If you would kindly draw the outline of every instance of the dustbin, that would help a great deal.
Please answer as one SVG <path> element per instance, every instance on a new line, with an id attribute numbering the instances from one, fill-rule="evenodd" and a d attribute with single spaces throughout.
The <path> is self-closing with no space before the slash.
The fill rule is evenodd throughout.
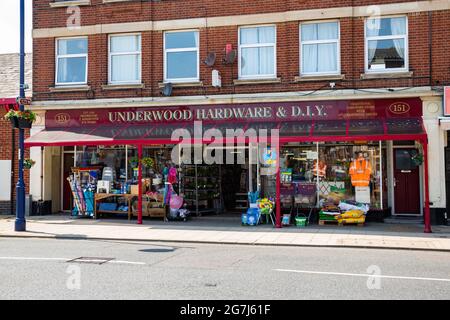
<path id="1" fill-rule="evenodd" d="M 25 198 L 25 216 L 29 216 L 32 215 L 33 210 L 32 207 L 33 202 L 32 199 L 32 195 L 26 195 Z"/>
<path id="2" fill-rule="evenodd" d="M 50 200 L 44 201 L 41 200 L 37 201 L 33 201 L 32 204 L 32 214 L 33 216 L 50 215 L 52 214 L 52 201 Z"/>

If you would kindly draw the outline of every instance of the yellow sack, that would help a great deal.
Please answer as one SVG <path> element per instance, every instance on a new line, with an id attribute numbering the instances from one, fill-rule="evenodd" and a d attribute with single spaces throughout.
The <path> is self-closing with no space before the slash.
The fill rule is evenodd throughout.
<path id="1" fill-rule="evenodd" d="M 363 216 L 364 217 L 356 218 L 339 219 L 338 218 L 338 222 L 341 223 L 359 224 L 365 223 L 365 217 Z"/>
<path id="2" fill-rule="evenodd" d="M 344 219 L 355 218 L 359 218 L 363 217 L 364 213 L 363 211 L 359 210 L 350 210 L 338 216 L 337 219 Z"/>

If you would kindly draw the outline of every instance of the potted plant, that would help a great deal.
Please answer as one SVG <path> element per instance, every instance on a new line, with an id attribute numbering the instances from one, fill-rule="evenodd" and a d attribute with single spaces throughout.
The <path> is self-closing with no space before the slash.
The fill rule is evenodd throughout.
<path id="1" fill-rule="evenodd" d="M 30 169 L 34 166 L 36 162 L 34 160 L 30 159 L 24 159 L 24 168 L 26 169 Z"/>
<path id="2" fill-rule="evenodd" d="M 142 165 L 148 168 L 153 168 L 154 164 L 154 160 L 152 158 L 148 157 L 145 157 L 141 159 L 141 161 Z"/>
<path id="3" fill-rule="evenodd" d="M 20 111 L 13 110 L 9 110 L 7 114 L 5 115 L 5 119 L 10 120 L 10 121 L 14 127 L 14 128 L 18 128 L 23 129 L 30 128 L 32 127 L 32 123 L 36 120 L 36 114 L 30 110 Z"/>

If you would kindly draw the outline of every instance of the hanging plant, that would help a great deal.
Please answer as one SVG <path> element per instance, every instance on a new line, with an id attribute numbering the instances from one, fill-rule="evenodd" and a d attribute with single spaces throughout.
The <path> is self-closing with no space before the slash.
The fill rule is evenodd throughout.
<path id="1" fill-rule="evenodd" d="M 420 153 L 416 153 L 413 157 L 412 155 L 411 159 L 416 166 L 419 166 L 423 164 L 424 159 L 423 154 L 419 152 Z"/>
<path id="2" fill-rule="evenodd" d="M 138 167 L 139 161 L 138 157 L 134 156 L 136 157 L 133 157 L 129 158 L 128 162 L 129 162 L 132 168 L 134 168 Z"/>
<path id="3" fill-rule="evenodd" d="M 34 166 L 36 162 L 34 160 L 30 159 L 24 159 L 24 168 L 26 169 L 30 169 Z"/>
<path id="4" fill-rule="evenodd" d="M 151 158 L 149 157 L 145 157 L 141 159 L 141 163 L 144 164 L 142 165 L 148 168 L 153 168 L 154 164 L 154 160 Z"/>
<path id="5" fill-rule="evenodd" d="M 36 114 L 33 112 L 29 110 L 21 111 L 14 110 L 10 110 L 5 114 L 5 119 L 10 121 L 12 124 L 14 128 L 19 128 L 23 129 L 27 128 L 31 128 L 32 124 L 32 123 L 36 121 Z"/>

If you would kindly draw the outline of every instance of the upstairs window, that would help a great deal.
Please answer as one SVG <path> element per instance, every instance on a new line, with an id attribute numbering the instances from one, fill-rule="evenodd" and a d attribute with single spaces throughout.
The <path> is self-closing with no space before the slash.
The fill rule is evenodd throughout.
<path id="1" fill-rule="evenodd" d="M 239 78 L 243 79 L 250 78 L 276 78 L 276 30 L 275 26 L 261 26 L 259 27 L 241 27 L 239 31 Z"/>
<path id="2" fill-rule="evenodd" d="M 132 84 L 141 83 L 141 35 L 115 35 L 109 37 L 109 84 Z"/>
<path id="3" fill-rule="evenodd" d="M 336 20 L 335 22 L 313 23 L 305 23 L 300 26 L 301 44 L 301 68 L 300 75 L 317 75 L 340 74 L 339 31 L 339 24 Z"/>
<path id="4" fill-rule="evenodd" d="M 182 31 L 180 32 L 166 32 L 164 35 L 164 56 L 165 54 L 164 63 L 164 82 L 194 82 L 199 81 L 199 35 L 198 31 Z"/>
<path id="5" fill-rule="evenodd" d="M 407 17 L 387 17 L 389 18 L 367 19 L 366 23 L 365 31 L 366 35 L 366 72 L 385 72 L 408 71 L 408 54 Z"/>
<path id="6" fill-rule="evenodd" d="M 67 38 L 65 39 L 56 39 L 56 85 L 81 85 L 87 83 L 88 51 L 88 38 Z"/>

